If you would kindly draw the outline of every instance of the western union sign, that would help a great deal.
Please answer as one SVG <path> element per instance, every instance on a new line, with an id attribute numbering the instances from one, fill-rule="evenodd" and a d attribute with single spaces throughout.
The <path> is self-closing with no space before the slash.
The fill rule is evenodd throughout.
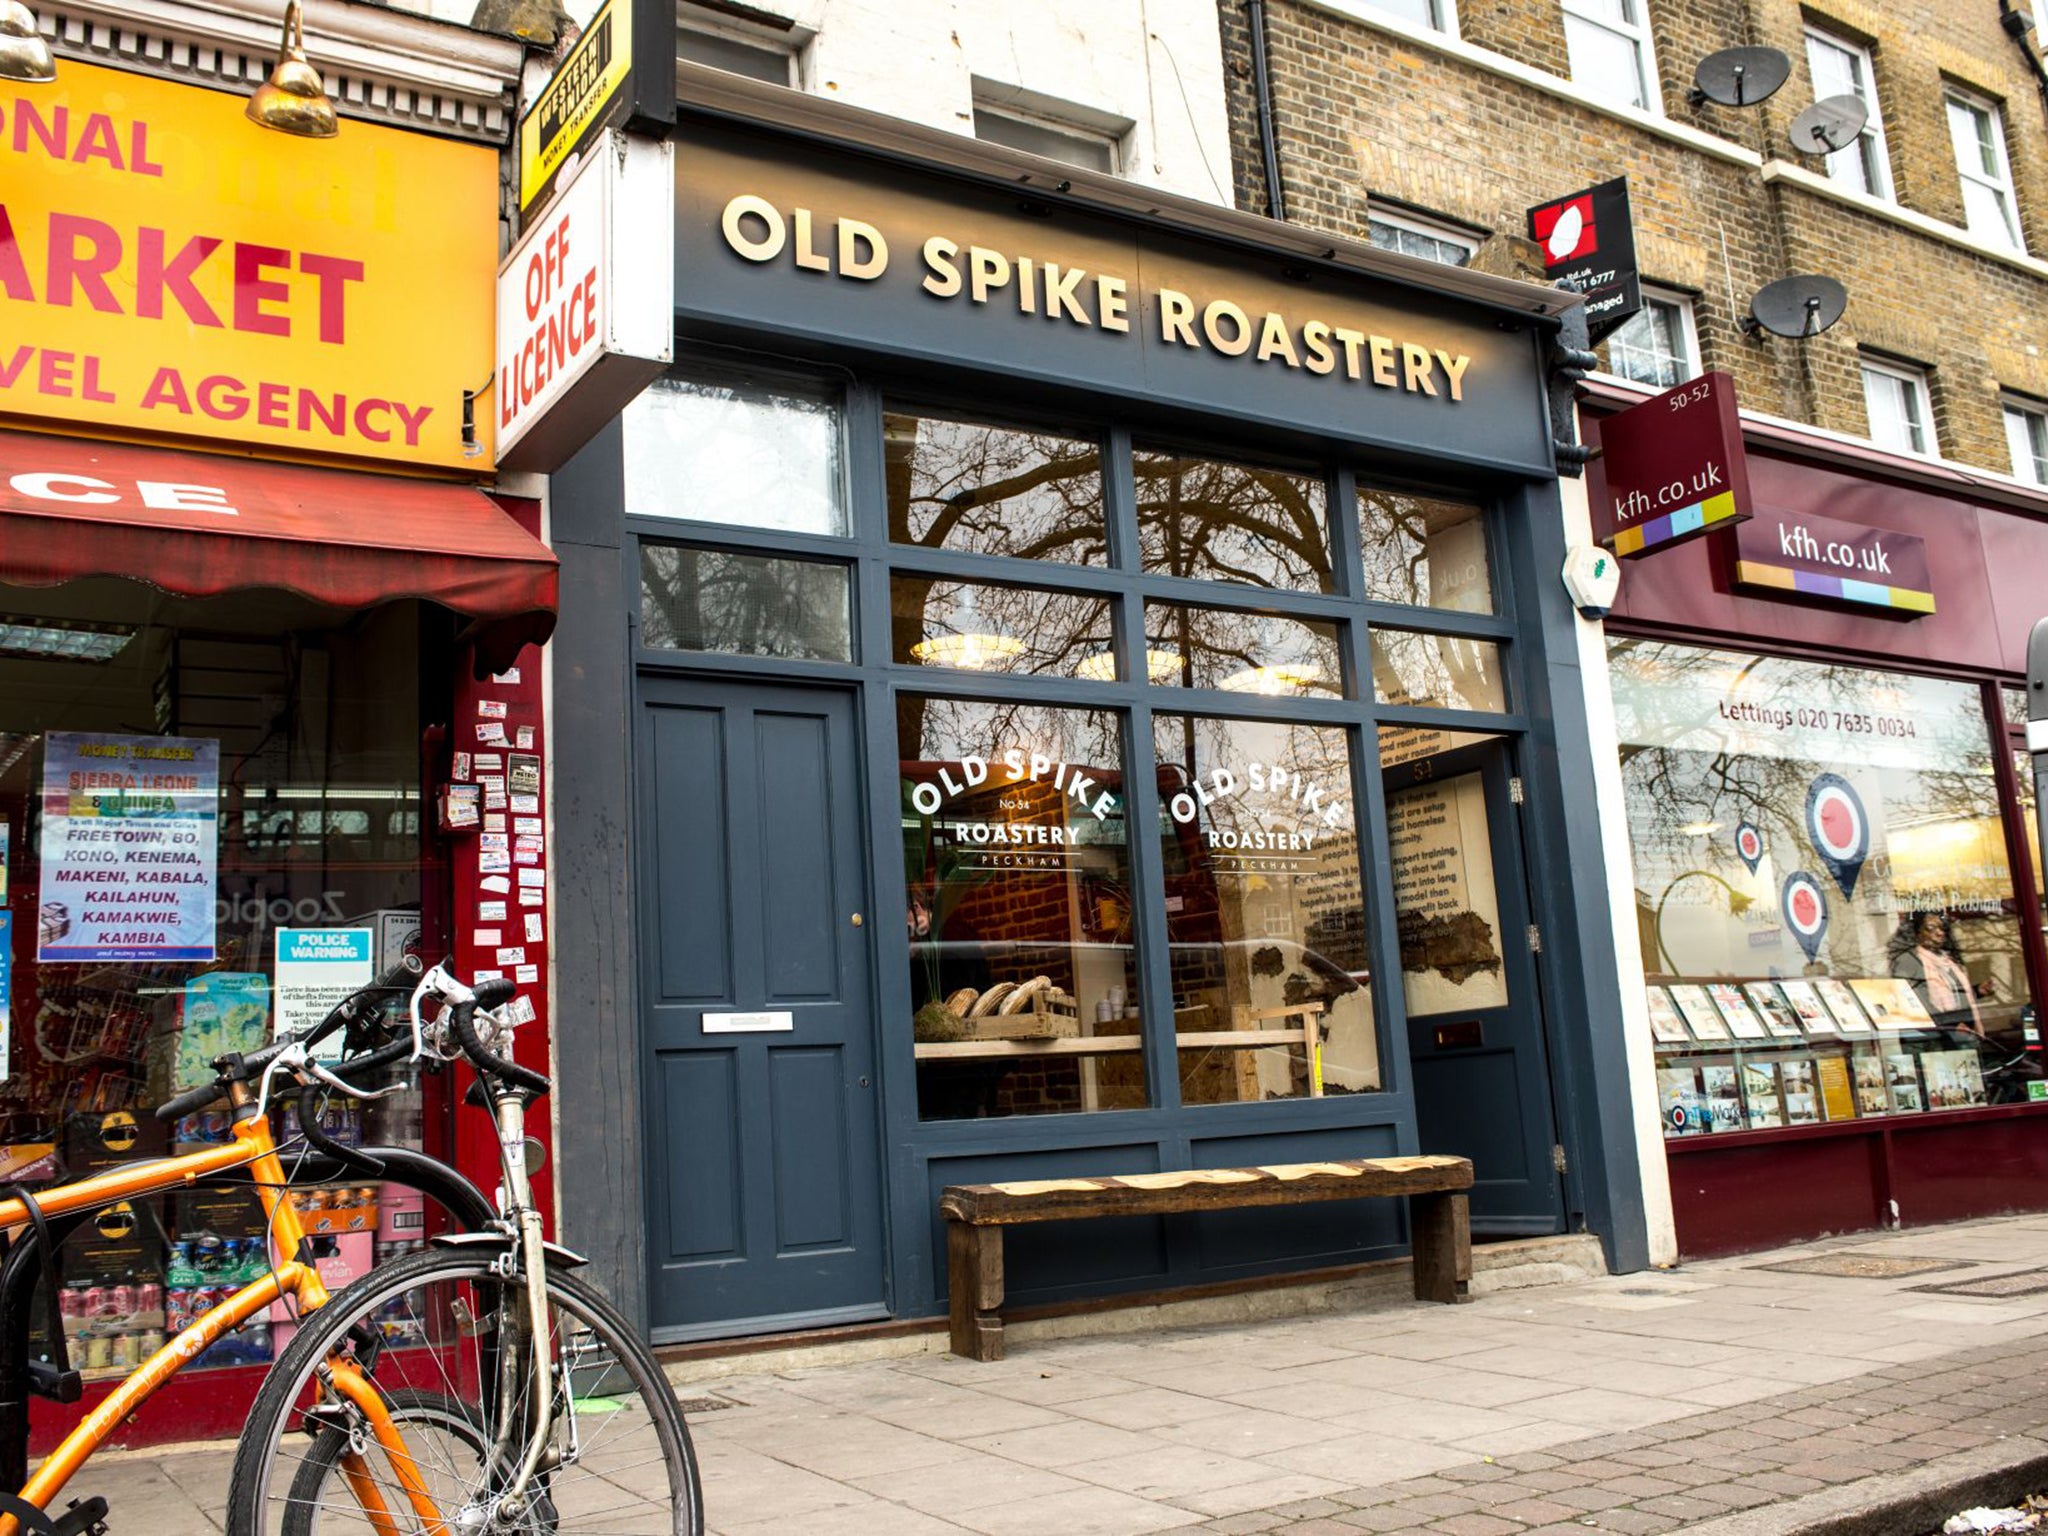
<path id="1" fill-rule="evenodd" d="M 607 122 L 632 73 L 634 51 L 631 0 L 609 0 L 585 30 L 554 78 L 550 81 L 520 124 L 520 206 L 523 214 L 545 194 L 564 162 Z"/>

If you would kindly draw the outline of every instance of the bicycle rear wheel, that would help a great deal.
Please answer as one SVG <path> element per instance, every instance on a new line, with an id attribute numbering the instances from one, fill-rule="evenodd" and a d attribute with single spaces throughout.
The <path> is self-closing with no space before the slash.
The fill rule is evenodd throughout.
<path id="1" fill-rule="evenodd" d="M 553 1266 L 546 1279 L 551 1324 L 546 1376 L 554 1421 L 540 1469 L 513 1511 L 504 1499 L 527 1438 L 522 1424 L 536 1406 L 529 1371 L 514 1371 L 515 1390 L 500 1389 L 500 1371 L 526 1305 L 522 1281 L 505 1281 L 492 1268 L 497 1251 L 426 1250 L 375 1269 L 307 1318 L 264 1382 L 240 1439 L 230 1479 L 228 1536 L 372 1536 L 381 1529 L 411 1536 L 451 1529 L 525 1536 L 702 1536 L 701 1499 L 693 1450 L 673 1393 L 643 1343 L 594 1290 Z M 404 1444 L 398 1456 L 375 1443 L 366 1418 L 320 1382 L 334 1367 L 353 1368 L 376 1387 Z"/>

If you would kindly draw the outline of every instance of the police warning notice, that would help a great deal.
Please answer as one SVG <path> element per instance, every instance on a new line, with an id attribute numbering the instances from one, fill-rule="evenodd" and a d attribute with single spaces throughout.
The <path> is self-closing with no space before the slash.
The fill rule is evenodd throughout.
<path id="1" fill-rule="evenodd" d="M 373 930 L 364 928 L 278 928 L 275 943 L 275 1019 L 279 1034 L 308 1031 L 319 1025 L 336 1005 L 373 981 Z M 315 1047 L 316 1058 L 330 1062 L 340 1060 L 346 1043 L 343 1031 L 338 1031 Z"/>
<path id="2" fill-rule="evenodd" d="M 42 791 L 43 841 L 36 957 L 43 963 L 116 961 L 193 962 L 214 960 L 219 743 L 208 739 L 48 732 Z"/>

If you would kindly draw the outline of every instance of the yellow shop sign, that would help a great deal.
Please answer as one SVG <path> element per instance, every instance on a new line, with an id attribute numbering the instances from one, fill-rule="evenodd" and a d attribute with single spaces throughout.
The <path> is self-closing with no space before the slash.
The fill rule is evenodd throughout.
<path id="1" fill-rule="evenodd" d="M 493 150 L 351 121 L 332 142 L 284 137 L 247 121 L 241 97 L 67 61 L 55 85 L 0 84 L 0 415 L 136 434 L 219 440 L 285 453 L 488 469 L 490 410 L 475 412 L 482 454 L 463 452 L 462 396 L 492 373 L 498 162 Z"/>

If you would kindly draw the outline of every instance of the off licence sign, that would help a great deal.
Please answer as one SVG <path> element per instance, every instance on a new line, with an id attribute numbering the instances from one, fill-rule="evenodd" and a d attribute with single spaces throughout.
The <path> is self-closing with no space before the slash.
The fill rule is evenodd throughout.
<path id="1" fill-rule="evenodd" d="M 1718 370 L 1701 376 L 1605 420 L 1599 428 L 1604 490 L 1591 507 L 1596 538 L 1623 558 L 1639 557 L 1749 518 L 1753 507 L 1733 380 Z"/>

